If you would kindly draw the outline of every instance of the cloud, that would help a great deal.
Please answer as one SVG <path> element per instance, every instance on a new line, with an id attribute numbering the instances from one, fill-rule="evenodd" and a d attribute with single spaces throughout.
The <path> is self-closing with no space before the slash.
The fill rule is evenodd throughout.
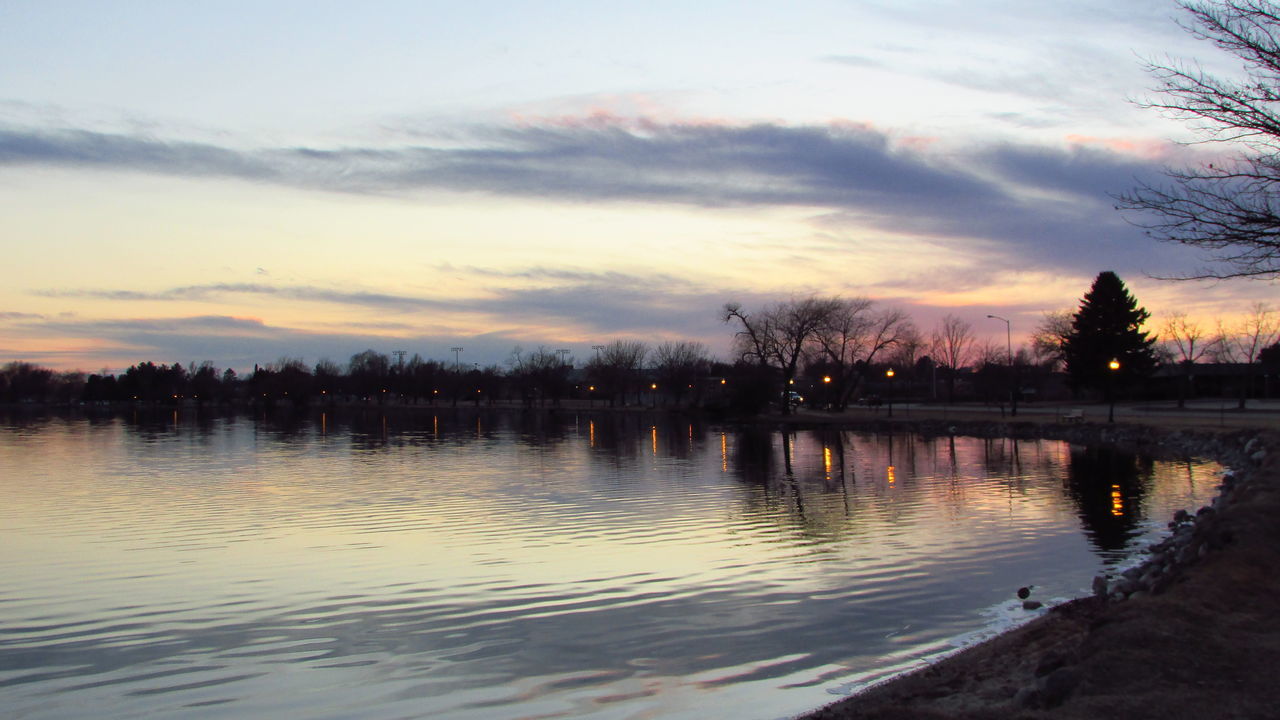
<path id="1" fill-rule="evenodd" d="M 845 124 L 825 126 L 682 124 L 609 117 L 586 123 L 472 128 L 470 134 L 440 143 L 377 148 L 272 148 L 247 151 L 196 143 L 169 143 L 143 137 L 76 131 L 47 132 L 16 129 L 0 131 L 0 165 L 69 165 L 197 176 L 215 175 L 337 192 L 409 195 L 437 190 L 541 198 L 563 202 L 659 203 L 713 207 L 809 207 L 854 219 L 863 227 L 948 241 L 959 247 L 985 242 L 1014 264 L 1064 263 L 1075 269 L 1091 264 L 1101 236 L 1129 271 L 1152 247 L 1114 212 L 1109 194 L 1132 186 L 1135 179 L 1156 178 L 1161 170 L 1156 157 L 1099 143 L 1063 148 L 1012 144 L 935 149 L 934 144 L 905 142 L 869 127 Z M 210 293 L 271 293 L 298 299 L 406 309 L 444 306 L 440 302 L 381 294 L 244 284 L 173 289 L 171 298 L 117 292 L 114 299 L 170 299 L 182 294 L 194 299 Z"/>
<path id="2" fill-rule="evenodd" d="M 279 286 L 257 283 L 212 283 L 177 287 L 156 291 L 83 289 L 40 290 L 33 293 L 45 297 L 68 297 L 123 301 L 215 301 L 232 294 L 266 295 L 288 299 L 377 308 L 385 310 L 414 311 L 426 309 L 457 309 L 456 303 L 420 297 L 384 293 L 343 291 L 315 286 Z"/>

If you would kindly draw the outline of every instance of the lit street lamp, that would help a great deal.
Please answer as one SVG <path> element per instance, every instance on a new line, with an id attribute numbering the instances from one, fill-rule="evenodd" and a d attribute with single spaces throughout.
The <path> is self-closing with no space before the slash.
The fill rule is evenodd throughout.
<path id="1" fill-rule="evenodd" d="M 893 394 L 893 379 L 895 375 L 895 372 L 893 368 L 888 368 L 885 373 L 889 383 L 887 396 L 888 404 L 888 417 L 893 417 L 893 412 L 892 398 Z"/>
<path id="2" fill-rule="evenodd" d="M 1110 403 L 1109 404 L 1109 410 L 1108 423 L 1114 423 L 1114 409 L 1115 405 L 1114 384 L 1112 379 L 1121 366 L 1117 359 L 1112 359 L 1108 364 L 1109 369 L 1107 386 Z"/>

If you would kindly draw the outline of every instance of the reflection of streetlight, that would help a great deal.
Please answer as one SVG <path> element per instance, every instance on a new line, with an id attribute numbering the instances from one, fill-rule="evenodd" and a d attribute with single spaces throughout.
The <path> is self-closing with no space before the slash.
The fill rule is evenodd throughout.
<path id="1" fill-rule="evenodd" d="M 893 368 L 888 368 L 886 371 L 886 377 L 888 380 L 888 417 L 892 417 L 893 413 L 892 399 L 893 387 L 893 379 L 895 375 L 895 372 Z"/>
<path id="2" fill-rule="evenodd" d="M 1010 384 L 1011 416 L 1017 416 L 1017 387 L 1015 367 L 1011 347 L 1011 324 L 1008 319 L 990 314 L 986 318 L 1000 320 L 1006 323 L 1006 333 L 1008 357 L 1008 361 L 1010 373 Z"/>
<path id="3" fill-rule="evenodd" d="M 1117 359 L 1113 359 L 1107 364 L 1110 371 L 1107 375 L 1107 387 L 1109 399 L 1109 412 L 1108 423 L 1114 423 L 1114 412 L 1115 402 L 1113 384 L 1112 378 L 1122 365 Z"/>

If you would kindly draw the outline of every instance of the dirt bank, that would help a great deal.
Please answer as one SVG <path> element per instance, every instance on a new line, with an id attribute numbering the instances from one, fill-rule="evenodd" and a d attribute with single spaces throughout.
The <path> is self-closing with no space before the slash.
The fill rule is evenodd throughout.
<path id="1" fill-rule="evenodd" d="M 1217 508 L 1184 521 L 1183 538 L 1161 555 L 1173 565 L 1148 587 L 1124 587 L 1121 594 L 1139 590 L 1128 599 L 1118 600 L 1116 579 L 1101 592 L 1112 596 L 1088 598 L 1062 605 L 1025 626 L 928 667 L 805 716 L 812 719 L 1067 718 L 1280 718 L 1280 684 L 1273 675 L 1280 663 L 1280 437 L 1269 431 L 1214 433 L 1111 426 L 1082 428 L 1042 425 L 1037 435 L 1084 441 L 1108 437 L 1123 444 L 1213 457 L 1238 470 Z M 1013 434 L 1032 433 L 1035 427 L 1022 427 Z"/>

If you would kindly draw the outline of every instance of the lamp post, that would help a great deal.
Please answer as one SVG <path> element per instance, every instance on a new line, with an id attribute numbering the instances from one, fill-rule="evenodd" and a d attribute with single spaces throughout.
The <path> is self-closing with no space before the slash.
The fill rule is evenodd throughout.
<path id="1" fill-rule="evenodd" d="M 461 368 L 460 361 L 460 353 L 465 349 L 462 347 L 452 347 L 449 349 L 455 353 L 455 369 L 460 372 Z"/>
<path id="2" fill-rule="evenodd" d="M 823 397 L 824 404 L 828 410 L 834 409 L 830 397 L 830 390 L 832 379 L 830 375 L 824 375 L 822 381 L 824 384 L 824 399 Z"/>
<path id="3" fill-rule="evenodd" d="M 1006 323 L 1007 356 L 1010 373 L 1010 390 L 1011 416 L 1017 416 L 1017 383 L 1016 370 L 1014 364 L 1011 346 L 1011 324 L 1009 320 L 1003 317 L 990 314 L 986 318 L 1000 320 Z"/>
<path id="4" fill-rule="evenodd" d="M 886 371 L 886 377 L 888 380 L 888 391 L 887 395 L 888 405 L 888 417 L 893 417 L 893 407 L 892 402 L 893 396 L 893 379 L 895 375 L 895 372 L 893 368 L 888 368 Z"/>
<path id="5" fill-rule="evenodd" d="M 1114 423 L 1114 410 L 1115 406 L 1114 385 L 1113 378 L 1116 372 L 1120 369 L 1121 365 L 1117 359 L 1112 359 L 1108 364 L 1109 371 L 1107 375 L 1108 380 L 1107 385 L 1109 400 L 1109 410 L 1108 423 Z"/>

